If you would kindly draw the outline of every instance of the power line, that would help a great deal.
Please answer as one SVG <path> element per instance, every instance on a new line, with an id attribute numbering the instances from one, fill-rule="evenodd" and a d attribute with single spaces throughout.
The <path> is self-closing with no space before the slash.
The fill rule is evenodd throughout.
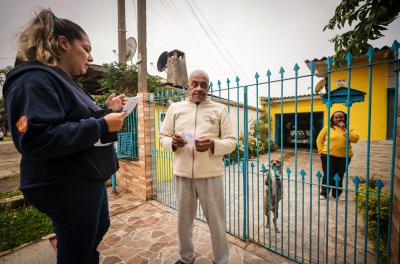
<path id="1" fill-rule="evenodd" d="M 191 47 L 193 51 L 199 55 L 203 60 L 207 61 L 210 68 L 213 68 L 213 72 L 221 76 L 225 76 L 225 74 L 221 74 L 220 68 L 215 68 L 215 62 L 209 61 L 209 56 L 204 56 L 204 52 L 199 53 L 197 50 L 200 45 L 192 45 L 191 41 L 193 41 L 193 36 L 199 37 L 198 33 L 193 35 L 194 30 L 190 28 L 188 21 L 185 21 L 185 17 L 180 14 L 183 12 L 180 12 L 176 5 L 171 2 L 160 0 L 161 5 L 157 5 L 157 7 L 162 6 L 166 10 L 161 14 L 156 10 L 160 9 L 154 7 L 149 3 L 150 10 L 156 14 L 159 18 L 166 22 L 176 35 L 177 33 L 181 39 Z M 238 67 L 234 66 L 231 61 L 233 61 L 237 64 L 232 55 L 230 59 L 226 56 L 212 37 L 209 32 L 194 11 L 193 7 L 189 5 L 191 12 L 195 15 L 197 23 L 202 27 L 202 29 L 207 36 L 210 41 L 205 43 L 212 43 L 220 55 L 224 63 L 232 70 L 236 73 Z M 172 17 L 173 23 L 171 25 L 171 19 L 165 19 L 165 15 L 168 15 L 168 18 Z M 217 86 L 216 81 L 214 84 L 214 90 L 216 93 Z M 252 90 L 248 91 L 253 94 L 256 93 Z M 215 36 L 216 34 L 212 28 L 212 32 Z M 187 37 L 191 36 L 189 42 Z M 182 36 L 181 29 L 185 36 Z M 200 39 L 203 41 L 206 39 L 202 38 Z M 223 79 L 221 83 L 225 83 Z M 221 43 L 223 42 L 219 39 L 218 39 Z"/>
<path id="2" fill-rule="evenodd" d="M 211 36 L 201 21 L 190 2 L 191 1 L 185 1 L 191 10 L 204 32 L 210 40 L 219 53 L 222 57 L 222 58 L 229 67 L 231 67 L 231 71 L 232 69 L 238 77 L 237 71 L 234 65 L 232 65 L 225 55 L 220 49 Z M 246 73 L 245 75 L 241 70 L 239 66 L 238 68 L 242 75 L 243 73 L 243 77 L 246 77 Z M 210 25 L 208 24 L 215 36 L 217 36 L 217 35 Z M 234 59 L 232 55 L 231 54 L 231 59 L 237 64 L 238 64 Z M 250 89 L 249 92 L 255 95 L 253 90 Z M 199 9 L 199 13 L 202 14 L 198 6 L 195 7 L 198 9 Z M 219 39 L 221 44 L 223 45 L 221 40 L 217 37 L 217 39 Z M 228 54 L 230 54 L 228 50 L 225 48 L 228 52 Z M 206 19 L 205 19 L 206 21 L 208 23 Z M 204 16 L 203 14 L 204 19 Z"/>
<path id="3" fill-rule="evenodd" d="M 212 38 L 207 30 L 202 23 L 200 19 L 192 6 L 189 1 L 184 1 L 189 7 L 194 16 L 202 29 L 213 45 L 217 50 L 218 52 L 222 57 L 226 64 L 235 72 L 236 72 L 236 70 L 234 66 L 228 61 L 223 53 L 215 42 Z"/>
<path id="4" fill-rule="evenodd" d="M 241 74 L 246 75 L 242 70 L 240 65 L 235 59 L 230 52 L 229 49 L 227 49 L 223 42 L 219 37 L 217 33 L 216 33 L 211 25 L 208 21 L 206 16 L 202 13 L 201 8 L 197 5 L 195 1 L 193 1 L 193 3 L 196 8 L 199 12 L 203 19 L 206 23 L 210 29 L 211 31 L 220 43 L 223 48 L 228 55 L 236 66 L 237 66 Z M 189 2 L 191 1 L 189 0 L 188 0 Z"/>
<path id="5" fill-rule="evenodd" d="M 188 41 L 187 36 L 191 36 L 192 35 L 184 25 L 185 25 L 189 24 L 182 18 L 184 17 L 179 14 L 175 13 L 175 10 L 166 3 L 168 2 L 164 2 L 160 0 L 160 2 L 164 8 L 169 14 L 169 18 L 173 17 L 173 21 L 177 24 L 177 27 L 171 24 L 171 20 L 167 19 L 165 19 L 164 14 L 163 12 L 162 16 L 156 9 L 151 6 L 150 7 L 151 10 L 156 13 L 158 17 L 159 17 L 168 24 L 170 28 L 174 30 L 174 33 L 178 34 L 180 39 L 182 39 L 191 49 L 193 51 L 200 57 L 202 58 L 202 60 L 206 61 L 208 65 L 210 65 L 214 72 L 219 72 L 217 73 L 221 74 L 221 71 L 213 66 L 213 64 L 206 55 L 205 57 L 203 52 L 199 52 L 198 47 L 199 46 L 197 46 Z M 184 31 L 184 35 L 180 34 L 182 33 L 179 29 L 179 28 Z"/>

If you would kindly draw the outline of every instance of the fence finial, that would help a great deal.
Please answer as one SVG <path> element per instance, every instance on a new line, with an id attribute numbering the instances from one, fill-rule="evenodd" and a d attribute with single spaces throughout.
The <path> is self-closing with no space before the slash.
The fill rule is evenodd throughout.
<path id="1" fill-rule="evenodd" d="M 318 181 L 320 181 L 322 177 L 322 175 L 320 171 L 317 171 L 316 176 L 318 179 Z"/>
<path id="2" fill-rule="evenodd" d="M 398 41 L 396 40 L 395 40 L 392 45 L 391 47 L 393 50 L 394 55 L 395 57 L 398 56 L 398 51 L 400 47 L 400 45 Z"/>
<path id="3" fill-rule="evenodd" d="M 357 175 L 353 180 L 354 183 L 356 187 L 356 189 L 358 189 L 360 182 L 361 182 L 359 177 Z"/>
<path id="4" fill-rule="evenodd" d="M 378 194 L 380 193 L 382 188 L 383 188 L 384 184 L 383 183 L 379 178 L 376 182 L 376 183 Z"/>
<path id="5" fill-rule="evenodd" d="M 283 78 L 283 73 L 284 75 L 285 71 L 283 67 L 280 67 L 279 73 L 281 74 L 281 78 Z"/>
<path id="6" fill-rule="evenodd" d="M 290 168 L 288 166 L 286 170 L 288 176 L 288 180 L 290 178 L 291 172 Z"/>
<path id="7" fill-rule="evenodd" d="M 330 69 L 332 65 L 333 61 L 332 56 L 328 56 L 326 60 L 326 64 L 328 65 L 328 69 Z"/>
<path id="8" fill-rule="evenodd" d="M 306 174 L 306 173 L 304 169 L 301 169 L 300 174 L 302 177 L 303 182 Z"/>
<path id="9" fill-rule="evenodd" d="M 297 76 L 298 71 L 300 68 L 298 64 L 297 63 L 293 66 L 295 67 L 293 68 Z"/>
<path id="10" fill-rule="evenodd" d="M 314 75 L 315 69 L 315 62 L 313 61 L 312 60 L 309 64 L 310 70 L 312 75 L 313 73 Z"/>

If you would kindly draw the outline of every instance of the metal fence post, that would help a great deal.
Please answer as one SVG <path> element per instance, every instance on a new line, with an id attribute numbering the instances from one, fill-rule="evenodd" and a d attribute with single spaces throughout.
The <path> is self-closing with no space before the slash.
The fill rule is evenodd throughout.
<path id="1" fill-rule="evenodd" d="M 243 176 L 243 198 L 244 196 L 243 203 L 243 239 L 247 240 L 248 229 L 249 227 L 247 223 L 248 223 L 248 219 L 249 215 L 248 210 L 248 192 L 248 138 L 248 95 L 247 86 L 244 86 L 244 153 L 243 168 L 242 172 Z"/>

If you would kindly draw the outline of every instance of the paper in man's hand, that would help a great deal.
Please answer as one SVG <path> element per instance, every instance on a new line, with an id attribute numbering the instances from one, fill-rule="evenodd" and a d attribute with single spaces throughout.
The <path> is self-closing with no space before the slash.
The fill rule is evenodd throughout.
<path id="1" fill-rule="evenodd" d="M 183 132 L 181 136 L 183 139 L 187 141 L 187 145 L 190 146 L 191 146 L 195 145 L 195 141 L 197 138 L 197 136 L 195 134 L 191 133 Z"/>
<path id="2" fill-rule="evenodd" d="M 130 114 L 136 106 L 139 101 L 140 101 L 140 97 L 138 96 L 134 96 L 136 97 L 130 97 L 126 99 L 126 103 L 122 111 L 128 113 L 126 114 Z"/>

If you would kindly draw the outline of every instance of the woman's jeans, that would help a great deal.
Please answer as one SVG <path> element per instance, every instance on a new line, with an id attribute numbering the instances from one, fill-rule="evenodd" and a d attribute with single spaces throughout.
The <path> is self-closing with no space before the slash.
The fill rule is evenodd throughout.
<path id="1" fill-rule="evenodd" d="M 332 190 L 332 196 L 336 198 L 340 196 L 342 192 L 342 187 L 344 174 L 346 170 L 346 157 L 338 157 L 330 155 L 329 160 L 330 160 L 329 165 L 329 181 L 328 185 L 333 187 L 328 188 L 324 186 L 321 186 L 321 192 L 320 194 L 326 197 L 329 195 L 329 191 Z M 323 172 L 322 185 L 326 185 L 328 181 L 327 164 L 327 155 L 321 153 L 321 159 Z M 339 175 L 339 179 L 338 186 L 341 189 L 336 189 L 336 183 L 334 178 L 337 173 Z M 351 160 L 349 156 L 348 165 Z"/>
<path id="2" fill-rule="evenodd" d="M 104 183 L 87 183 L 82 186 L 78 186 L 77 188 L 65 190 L 55 194 L 53 193 L 44 199 L 28 201 L 31 205 L 47 215 L 52 221 L 57 239 L 57 264 L 99 263 L 99 254 L 97 247 L 106 233 L 110 225 L 108 206 L 108 201 L 106 187 Z"/>

